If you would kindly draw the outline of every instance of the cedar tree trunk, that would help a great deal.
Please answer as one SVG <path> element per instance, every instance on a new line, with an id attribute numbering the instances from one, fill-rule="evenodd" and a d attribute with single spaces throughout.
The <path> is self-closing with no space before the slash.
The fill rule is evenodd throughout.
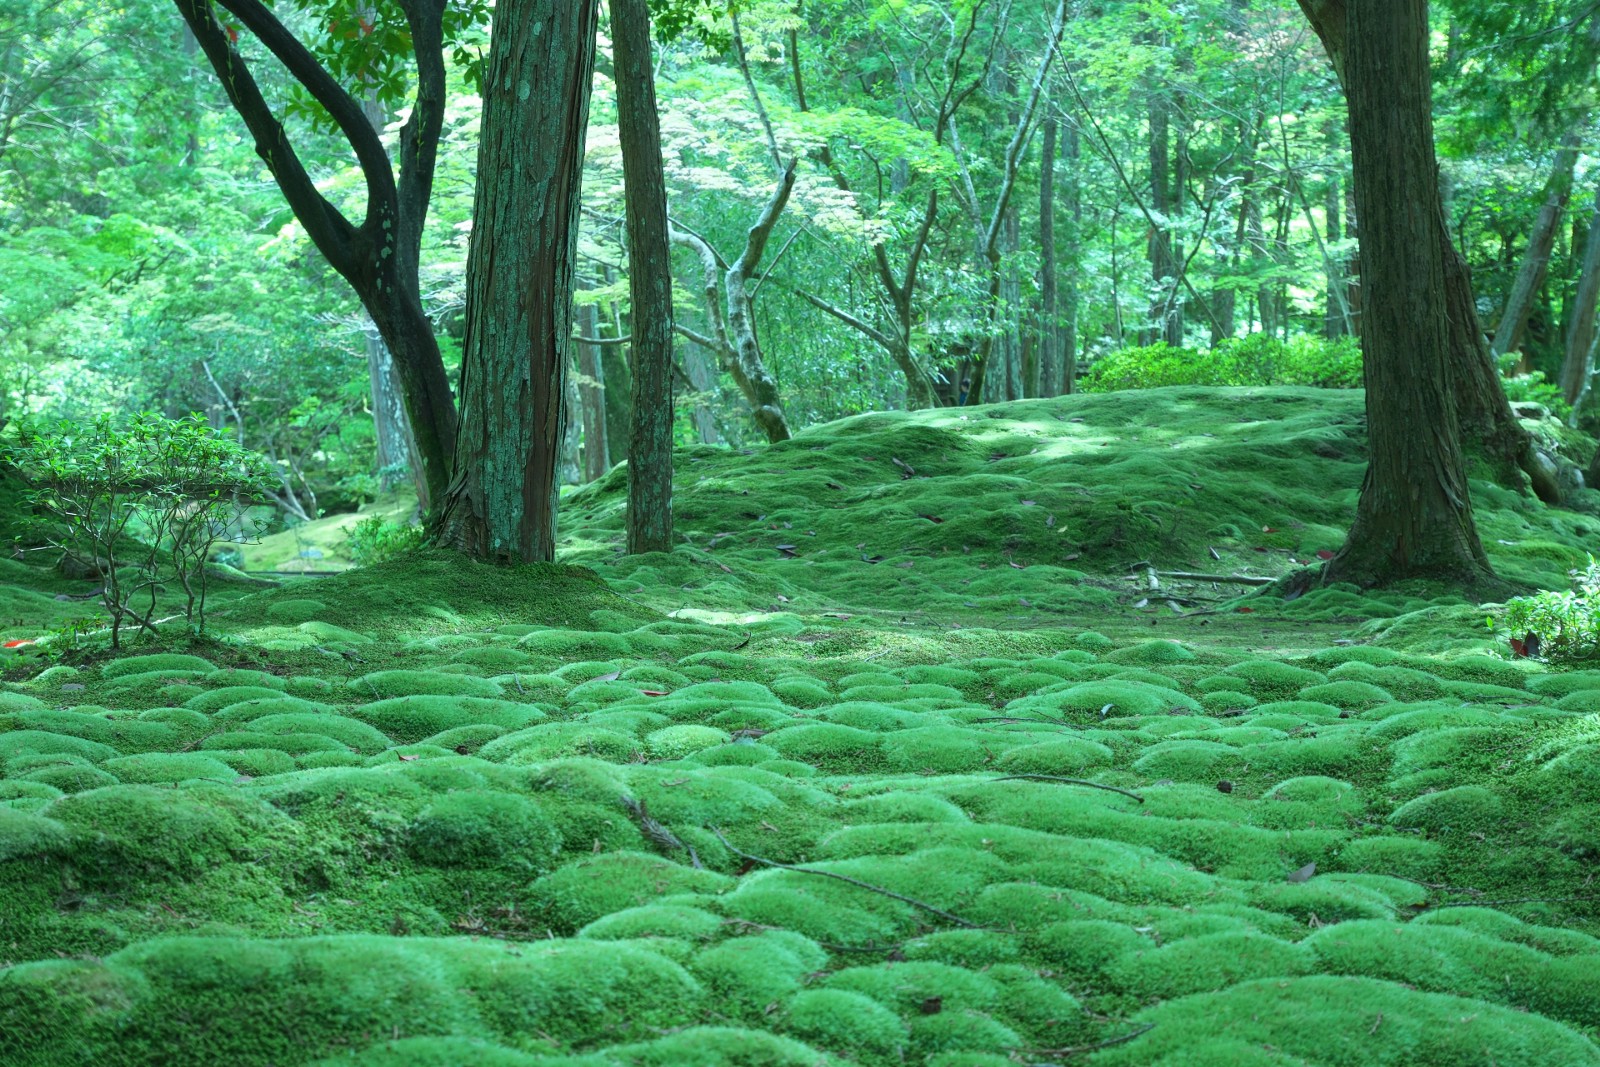
<path id="1" fill-rule="evenodd" d="M 626 193 L 626 227 L 629 249 L 632 320 L 632 423 L 628 453 L 629 499 L 627 513 L 627 548 L 630 553 L 670 550 L 672 538 L 673 431 L 674 427 L 671 262 L 659 122 L 654 87 L 647 0 L 610 0 L 620 138 Z"/>
<path id="2" fill-rule="evenodd" d="M 488 69 L 485 75 L 472 242 L 468 259 L 460 425 L 452 481 L 442 509 L 441 541 L 475 558 L 504 561 L 551 561 L 555 556 L 557 472 L 566 420 L 566 379 L 571 338 L 571 306 L 581 179 L 597 27 L 598 0 L 502 0 L 496 5 Z"/>
<path id="3" fill-rule="evenodd" d="M 1451 326 L 1447 310 L 1445 267 L 1439 250 L 1449 243 L 1444 231 L 1433 136 L 1426 0 L 1348 0 L 1344 76 L 1349 108 L 1356 207 L 1362 221 L 1361 272 L 1367 297 L 1362 321 L 1370 463 L 1346 545 L 1324 568 L 1323 579 L 1374 587 L 1409 577 L 1439 578 L 1470 585 L 1492 577 L 1474 525 L 1452 391 Z"/>

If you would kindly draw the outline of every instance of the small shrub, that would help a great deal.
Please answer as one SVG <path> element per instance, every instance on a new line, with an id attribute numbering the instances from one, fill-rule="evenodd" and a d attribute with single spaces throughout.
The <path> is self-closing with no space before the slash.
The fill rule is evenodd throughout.
<path id="1" fill-rule="evenodd" d="M 1506 604 L 1505 623 L 1517 641 L 1526 641 L 1529 635 L 1537 639 L 1537 648 L 1527 647 L 1528 654 L 1566 660 L 1593 658 L 1600 652 L 1600 565 L 1591 555 L 1584 572 L 1574 572 L 1576 590 L 1542 592 L 1533 596 L 1517 598 Z"/>
<path id="2" fill-rule="evenodd" d="M 391 560 L 408 552 L 423 547 L 426 542 L 426 530 L 422 526 L 397 523 L 377 516 L 372 516 L 358 522 L 348 531 L 345 549 L 352 563 L 358 566 L 366 566 Z"/>
<path id="3" fill-rule="evenodd" d="M 1363 382 L 1360 346 L 1351 338 L 1328 339 L 1304 333 L 1287 341 L 1258 333 L 1225 341 L 1210 350 L 1177 349 L 1164 343 L 1115 351 L 1096 362 L 1084 384 L 1085 391 L 1097 392 L 1185 385 L 1224 386 L 1302 385 L 1329 388 L 1359 388 Z"/>
<path id="4" fill-rule="evenodd" d="M 130 622 L 151 630 L 162 582 L 173 576 L 186 594 L 186 615 L 191 623 L 203 629 L 209 559 L 215 544 L 239 538 L 244 511 L 266 495 L 271 466 L 264 458 L 217 434 L 199 414 L 177 421 L 146 412 L 121 422 L 106 414 L 85 425 L 64 420 L 52 427 L 24 423 L 8 457 L 31 487 L 29 502 L 43 521 L 39 525 L 45 541 L 103 580 L 102 602 L 111 620 L 112 646 L 119 647 L 122 627 Z"/>

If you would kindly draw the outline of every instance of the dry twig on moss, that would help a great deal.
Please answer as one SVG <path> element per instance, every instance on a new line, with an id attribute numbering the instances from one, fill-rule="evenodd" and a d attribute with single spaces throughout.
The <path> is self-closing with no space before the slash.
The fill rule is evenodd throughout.
<path id="1" fill-rule="evenodd" d="M 982 929 L 979 925 L 929 904 L 848 876 L 829 871 L 787 864 L 742 851 L 728 841 L 718 827 L 707 827 L 729 851 L 750 862 L 778 869 L 830 878 L 897 900 L 935 915 L 968 929 Z"/>
<path id="2" fill-rule="evenodd" d="M 1119 787 L 1087 780 L 1040 774 L 1017 774 L 994 778 L 989 781 L 1007 781 L 1016 780 L 1052 782 L 1084 786 L 1118 793 L 1132 798 L 1141 803 L 1145 802 L 1141 795 Z"/>

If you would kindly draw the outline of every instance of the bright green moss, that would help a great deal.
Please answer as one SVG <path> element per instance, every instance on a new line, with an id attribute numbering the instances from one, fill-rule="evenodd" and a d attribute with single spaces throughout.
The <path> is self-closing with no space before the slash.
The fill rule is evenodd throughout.
<path id="1" fill-rule="evenodd" d="M 407 670 L 392 670 L 372 673 L 353 680 L 351 685 L 357 692 L 379 700 L 409 696 L 434 696 L 496 698 L 503 694 L 500 685 L 486 679 L 434 672 Z"/>
<path id="2" fill-rule="evenodd" d="M 691 725 L 675 725 L 653 731 L 644 738 L 647 751 L 654 757 L 662 759 L 674 759 L 698 753 L 723 744 L 730 739 L 726 732 L 711 727 Z"/>
<path id="3" fill-rule="evenodd" d="M 1462 834 L 1492 830 L 1503 815 L 1503 802 L 1494 792 L 1482 786 L 1468 785 L 1451 788 L 1417 797 L 1396 809 L 1389 817 L 1389 822 L 1398 828 L 1422 830 L 1435 835 Z"/>
<path id="4" fill-rule="evenodd" d="M 414 819 L 408 831 L 408 850 L 420 862 L 436 866 L 477 868 L 510 866 L 533 873 L 549 869 L 561 843 L 559 833 L 536 802 L 516 795 L 490 792 L 450 793 L 435 800 Z"/>
<path id="5" fill-rule="evenodd" d="M 514 730 L 545 718 L 544 713 L 534 706 L 489 698 L 462 696 L 421 695 L 391 698 L 349 708 L 348 715 L 377 729 L 397 743 L 414 743 L 445 730 L 474 725 L 492 725 Z"/>
<path id="6" fill-rule="evenodd" d="M 1299 976 L 1314 971 L 1315 957 L 1299 946 L 1254 933 L 1222 933 L 1181 940 L 1166 946 L 1138 950 L 1121 956 L 1106 971 L 1106 979 L 1119 989 L 1142 999 L 1165 999 L 1220 990 L 1255 978 Z"/>
<path id="7" fill-rule="evenodd" d="M 188 677 L 203 678 L 217 669 L 215 664 L 198 656 L 164 653 L 151 655 L 126 656 L 106 663 L 101 669 L 101 676 L 106 679 L 123 679 L 130 676 L 153 673 L 174 672 Z"/>
<path id="8" fill-rule="evenodd" d="M 605 915 L 646 904 L 668 894 L 721 892 L 733 884 L 731 878 L 685 866 L 657 856 L 622 852 L 601 855 L 561 867 L 535 881 L 529 891 L 531 899 L 556 931 L 574 932 Z"/>

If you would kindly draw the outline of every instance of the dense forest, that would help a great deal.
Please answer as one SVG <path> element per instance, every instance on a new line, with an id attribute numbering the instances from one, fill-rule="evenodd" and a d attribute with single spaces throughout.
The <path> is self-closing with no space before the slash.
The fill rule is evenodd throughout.
<path id="1" fill-rule="evenodd" d="M 14 547 L 0 583 L 0 1064 L 874 1067 L 1600 1064 L 1600 566 L 1591 555 L 1600 532 L 1600 4 L 1551 0 L 0 0 L 0 530 Z"/>

